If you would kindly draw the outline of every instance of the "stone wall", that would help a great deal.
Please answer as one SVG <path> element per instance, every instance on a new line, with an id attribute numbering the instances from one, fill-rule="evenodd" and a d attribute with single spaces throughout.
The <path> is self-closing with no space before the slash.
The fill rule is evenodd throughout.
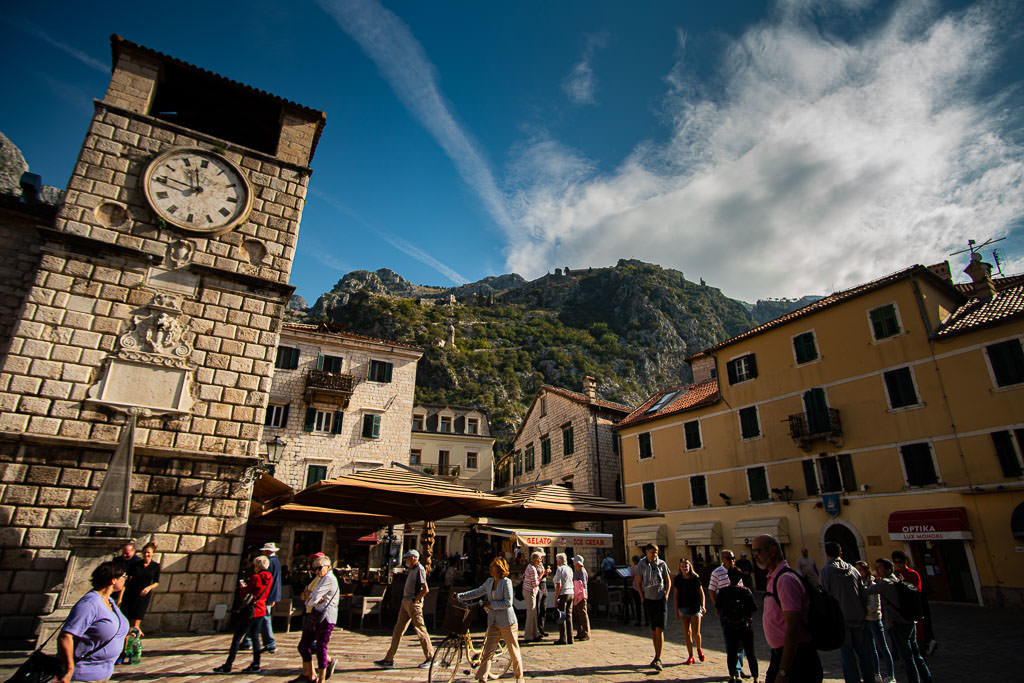
<path id="1" fill-rule="evenodd" d="M 245 468 L 239 464 L 174 458 L 164 455 L 137 455 L 133 477 L 132 525 L 139 545 L 153 540 L 159 548 L 155 560 L 161 564 L 161 579 L 142 628 L 147 631 L 178 632 L 213 629 L 212 613 L 217 603 L 231 604 L 233 586 L 238 574 L 244 522 L 248 513 L 247 486 L 238 482 Z M 37 617 L 52 613 L 61 590 L 69 554 L 67 537 L 75 532 L 104 479 L 112 450 L 104 448 L 69 448 L 64 444 L 6 437 L 0 440 L 0 631 L 8 638 L 32 634 Z"/>
<path id="2" fill-rule="evenodd" d="M 0 254 L 7 255 L 0 259 L 0 351 L 5 350 L 8 345 L 21 308 L 33 280 L 40 256 L 39 251 L 38 235 L 31 217 L 0 209 Z"/>

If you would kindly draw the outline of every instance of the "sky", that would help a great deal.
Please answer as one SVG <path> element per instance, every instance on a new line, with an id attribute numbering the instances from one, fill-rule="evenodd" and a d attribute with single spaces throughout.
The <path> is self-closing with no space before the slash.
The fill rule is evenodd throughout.
<path id="1" fill-rule="evenodd" d="M 1008 238 L 982 250 L 988 262 L 997 247 L 1004 273 L 1024 273 L 1024 6 L 1012 1 L 876 2 L 869 0 L 805 0 L 692 2 L 579 0 L 514 2 L 349 0 L 141 3 L 112 0 L 102 3 L 56 2 L 11 6 L 1 15 L 0 130 L 18 146 L 46 185 L 66 185 L 93 109 L 109 81 L 111 33 L 327 113 L 327 125 L 317 151 L 291 281 L 310 304 L 349 270 L 390 268 L 414 283 L 449 286 L 511 271 L 532 279 L 561 267 L 602 267 L 630 257 L 678 269 L 743 300 L 825 294 L 919 263 L 950 260 L 960 281 L 968 239 Z"/>

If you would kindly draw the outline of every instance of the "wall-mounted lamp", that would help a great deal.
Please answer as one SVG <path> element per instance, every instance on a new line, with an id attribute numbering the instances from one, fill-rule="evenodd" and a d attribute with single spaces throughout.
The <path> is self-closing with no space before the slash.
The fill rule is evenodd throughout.
<path id="1" fill-rule="evenodd" d="M 274 438 L 266 443 L 267 452 L 265 457 L 260 457 L 259 464 L 248 468 L 244 474 L 242 479 L 242 483 L 249 483 L 257 479 L 265 473 L 274 475 L 276 466 L 280 461 L 282 455 L 287 444 L 276 434 Z"/>
<path id="2" fill-rule="evenodd" d="M 795 492 L 788 484 L 782 488 L 771 488 L 772 493 L 776 495 L 777 500 L 792 505 L 798 509 L 799 503 L 792 503 Z"/>

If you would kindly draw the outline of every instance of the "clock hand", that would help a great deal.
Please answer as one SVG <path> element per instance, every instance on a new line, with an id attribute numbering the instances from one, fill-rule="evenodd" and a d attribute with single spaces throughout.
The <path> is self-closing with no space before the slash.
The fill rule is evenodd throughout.
<path id="1" fill-rule="evenodd" d="M 170 182 L 176 183 L 180 185 L 185 185 L 188 189 L 192 189 L 191 184 L 172 178 L 168 176 L 160 176 L 155 178 L 155 181 L 160 182 L 166 185 Z"/>

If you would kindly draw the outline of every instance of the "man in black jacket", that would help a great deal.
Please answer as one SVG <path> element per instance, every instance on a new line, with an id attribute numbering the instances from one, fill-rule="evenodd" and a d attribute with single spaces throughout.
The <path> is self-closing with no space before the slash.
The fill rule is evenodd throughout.
<path id="1" fill-rule="evenodd" d="M 744 575 L 736 568 L 728 570 L 729 585 L 719 590 L 716 604 L 725 638 L 727 653 L 727 663 L 730 682 L 740 681 L 742 665 L 738 658 L 741 649 L 745 654 L 752 677 L 757 681 L 758 675 L 758 666 L 753 644 L 752 616 L 757 610 L 752 592 L 740 583 Z"/>

